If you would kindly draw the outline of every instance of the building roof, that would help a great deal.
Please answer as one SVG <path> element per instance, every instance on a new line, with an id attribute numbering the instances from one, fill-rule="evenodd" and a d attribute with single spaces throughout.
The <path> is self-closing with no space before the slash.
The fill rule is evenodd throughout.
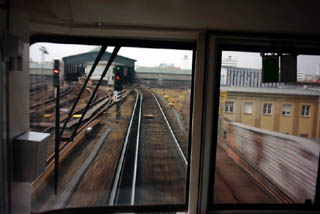
<path id="1" fill-rule="evenodd" d="M 191 75 L 192 73 L 192 71 L 191 70 L 175 68 L 173 67 L 151 67 L 137 66 L 135 69 L 136 73 L 146 73 L 163 74 L 176 74 L 187 75 Z"/>
<path id="2" fill-rule="evenodd" d="M 239 87 L 225 86 L 221 86 L 220 90 L 237 93 L 243 93 L 262 94 L 267 94 L 284 95 L 313 96 L 320 96 L 320 91 L 319 91 L 312 89 L 304 89 L 303 87 L 285 88 L 269 88 L 249 87 Z"/>
<path id="3" fill-rule="evenodd" d="M 93 62 L 96 58 L 99 52 L 99 48 L 95 48 L 95 49 L 85 53 L 64 57 L 63 58 L 64 63 L 75 64 L 85 64 L 91 62 Z M 134 64 L 136 61 L 137 60 L 133 59 L 119 55 L 117 55 L 114 61 L 115 63 L 120 64 L 127 66 L 134 66 Z M 107 61 L 110 59 L 111 53 L 106 51 L 103 56 L 102 55 L 101 61 Z"/>

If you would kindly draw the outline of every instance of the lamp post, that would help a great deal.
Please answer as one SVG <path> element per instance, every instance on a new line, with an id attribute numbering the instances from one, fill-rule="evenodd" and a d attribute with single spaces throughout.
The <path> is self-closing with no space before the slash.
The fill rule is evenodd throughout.
<path id="1" fill-rule="evenodd" d="M 45 56 L 46 54 L 49 55 L 49 53 L 45 47 L 43 46 L 42 45 L 39 49 L 41 52 L 41 63 L 40 61 L 41 65 L 41 74 L 43 71 L 43 66 L 45 62 Z M 40 74 L 40 78 L 41 82 L 43 82 L 43 79 L 41 77 L 42 77 Z M 46 92 L 47 91 L 47 87 L 45 87 Z"/>

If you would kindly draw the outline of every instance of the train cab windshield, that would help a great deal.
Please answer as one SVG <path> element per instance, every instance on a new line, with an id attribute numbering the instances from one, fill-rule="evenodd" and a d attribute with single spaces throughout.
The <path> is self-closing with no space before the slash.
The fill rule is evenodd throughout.
<path id="1" fill-rule="evenodd" d="M 216 76 L 220 77 L 216 81 L 217 108 L 215 118 L 217 122 L 213 127 L 214 145 L 212 149 L 210 187 L 210 209 L 275 209 L 304 207 L 318 202 L 317 188 L 320 146 L 319 142 L 320 134 L 319 106 L 320 90 L 319 86 L 320 72 L 320 54 L 304 54 L 302 50 L 298 55 L 297 49 L 293 52 L 286 52 L 276 51 L 276 48 L 266 51 L 262 48 L 250 49 L 236 46 L 223 48 L 223 44 L 217 56 Z M 273 203 L 273 208 L 267 205 Z"/>
<path id="2" fill-rule="evenodd" d="M 166 206 L 172 209 L 187 210 L 190 136 L 193 53 L 193 49 L 144 48 L 132 47 L 80 45 L 49 43 L 35 43 L 30 48 L 29 76 L 30 80 L 30 127 L 31 131 L 51 134 L 43 151 L 44 171 L 36 176 L 31 185 L 31 196 L 32 212 L 36 213 L 67 208 L 89 207 L 138 206 Z M 54 60 L 58 60 L 60 72 L 58 76 L 57 84 L 54 84 Z M 59 98 L 59 106 L 56 99 Z"/>

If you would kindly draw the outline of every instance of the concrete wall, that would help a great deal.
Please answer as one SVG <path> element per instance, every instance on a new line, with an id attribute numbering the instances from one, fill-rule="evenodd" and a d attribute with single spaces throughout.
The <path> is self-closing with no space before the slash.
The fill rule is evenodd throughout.
<path id="1" fill-rule="evenodd" d="M 293 135 L 293 130 L 294 116 L 295 108 L 297 108 L 294 101 L 293 102 L 283 101 L 285 102 L 281 102 L 281 113 L 283 110 L 283 105 L 286 104 L 290 104 L 291 106 L 291 110 L 290 115 L 286 116 L 281 114 L 280 117 L 279 132 L 286 134 L 289 133 L 287 134 Z"/>
<path id="2" fill-rule="evenodd" d="M 255 106 L 256 108 L 256 102 L 254 100 L 244 99 L 241 104 L 242 105 L 241 118 L 241 123 L 248 124 L 246 125 L 254 126 L 255 124 L 256 110 Z M 252 112 L 251 114 L 245 113 L 244 108 L 245 110 L 245 103 L 251 103 L 252 105 Z"/>
<path id="3" fill-rule="evenodd" d="M 261 104 L 261 115 L 260 124 L 260 128 L 270 130 L 276 131 L 274 125 L 275 115 L 276 111 L 275 106 L 276 102 L 274 101 L 263 101 Z M 265 114 L 264 115 L 263 108 L 264 104 L 271 104 L 271 115 Z"/>
<path id="4" fill-rule="evenodd" d="M 135 83 L 144 85 L 145 86 L 153 88 L 167 88 L 172 89 L 187 88 L 191 88 L 192 81 L 186 81 L 168 80 L 149 80 L 141 79 L 137 79 L 136 78 Z"/>
<path id="5" fill-rule="evenodd" d="M 189 81 L 191 82 L 192 77 L 191 73 L 190 75 L 176 74 L 170 74 L 152 73 L 148 73 L 136 72 L 135 78 L 138 79 L 156 80 L 160 79 L 167 80 L 176 80 L 185 81 Z"/>
<path id="6" fill-rule="evenodd" d="M 295 106 L 299 109 L 299 123 L 298 136 L 302 135 L 303 134 L 307 134 L 309 138 L 312 137 L 313 137 L 312 128 L 313 130 L 313 119 L 315 116 L 315 106 L 313 103 L 309 102 L 301 102 L 299 106 Z M 302 106 L 304 105 L 309 105 L 311 106 L 310 111 L 310 116 L 307 117 L 301 116 Z"/>

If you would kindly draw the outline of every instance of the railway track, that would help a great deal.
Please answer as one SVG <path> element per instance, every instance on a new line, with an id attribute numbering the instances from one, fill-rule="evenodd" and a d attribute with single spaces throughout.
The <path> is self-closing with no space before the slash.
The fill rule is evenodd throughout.
<path id="1" fill-rule="evenodd" d="M 118 163 L 117 169 L 108 201 L 108 205 L 114 205 L 159 204 L 184 203 L 186 191 L 185 186 L 186 182 L 187 160 L 164 112 L 156 96 L 142 88 L 141 91 L 137 91 L 137 98 L 127 131 L 125 140 Z"/>
<path id="2" fill-rule="evenodd" d="M 45 104 L 52 103 L 55 101 L 55 98 L 52 94 L 50 97 L 43 101 L 37 103 L 31 104 L 30 105 L 30 109 L 33 109 L 39 106 L 41 106 Z M 61 98 L 71 93 L 73 89 L 73 88 L 69 86 L 66 88 L 62 89 L 61 94 L 60 92 L 60 96 Z M 43 94 L 40 94 L 40 96 L 43 96 Z M 40 98 L 35 98 L 35 100 L 36 100 Z"/>
<path id="3" fill-rule="evenodd" d="M 84 122 L 81 126 L 77 132 L 77 136 L 75 137 L 74 141 L 69 143 L 67 142 L 61 142 L 59 151 L 60 157 L 60 161 L 63 162 L 64 160 L 73 149 L 85 138 L 86 132 L 86 128 L 89 127 L 93 128 L 95 126 L 100 122 L 98 118 L 100 115 L 114 104 L 109 97 L 110 96 L 106 96 L 105 99 L 103 99 L 99 102 L 94 105 L 91 106 L 91 108 L 85 118 Z M 46 161 L 47 163 L 47 167 L 43 174 L 38 177 L 35 181 L 34 184 L 38 184 L 38 186 L 41 186 L 48 177 L 52 175 L 54 168 L 54 153 L 51 153 L 48 157 Z M 78 119 L 69 122 L 67 128 L 71 128 L 73 126 L 77 123 Z M 68 137 L 63 137 L 66 138 Z"/>
<path id="4" fill-rule="evenodd" d="M 60 151 L 61 178 L 59 195 L 55 196 L 51 194 L 41 197 L 41 195 L 46 193 L 50 187 L 50 180 L 53 170 L 53 159 L 49 157 L 47 169 L 33 184 L 34 206 L 36 210 L 58 209 L 64 207 L 119 205 L 134 205 L 181 203 L 185 201 L 187 163 L 168 120 L 156 97 L 145 89 L 136 93 L 135 98 L 131 95 L 127 104 L 121 108 L 121 118 L 106 122 L 102 129 L 109 128 L 108 141 L 102 144 L 99 136 L 95 136 L 94 143 L 88 143 L 85 139 L 86 124 L 84 124 L 76 137 L 75 142 L 61 144 Z M 101 109 L 92 118 L 87 121 L 89 127 L 99 123 L 98 114 L 106 110 Z M 147 192 L 147 198 L 154 193 L 155 197 L 148 200 L 143 196 L 143 192 Z M 114 114 L 104 114 L 103 118 L 114 118 Z M 147 114 L 153 114 L 154 119 L 146 118 Z M 90 198 L 82 191 L 88 191 L 90 189 Z M 150 132 L 152 124 L 158 128 Z M 108 124 L 115 124 L 114 128 L 110 128 Z M 105 139 L 106 135 L 102 134 L 100 138 Z M 159 132 L 162 139 L 159 143 Z M 119 131 L 116 127 L 123 127 Z M 152 185 L 154 189 L 147 189 Z M 155 191 L 161 193 L 156 196 Z M 152 135 L 149 140 L 147 135 Z M 43 201 L 39 205 L 38 200 Z M 77 179 L 75 175 L 80 175 Z M 114 106 L 114 110 L 118 109 Z M 130 107 L 130 115 L 128 111 Z"/>
<path id="5" fill-rule="evenodd" d="M 61 181 L 59 185 L 60 190 L 58 195 L 47 194 L 46 192 L 50 191 L 50 180 L 52 179 L 54 162 L 52 154 L 47 160 L 47 167 L 45 171 L 32 185 L 32 194 L 35 199 L 34 204 L 35 210 L 40 210 L 44 211 L 48 209 L 55 209 L 60 207 L 71 206 L 79 201 L 77 192 L 79 192 L 78 187 L 81 189 L 83 185 L 82 182 L 89 178 L 98 180 L 96 183 L 98 184 L 100 178 L 99 176 L 87 176 L 92 174 L 92 169 L 89 167 L 96 164 L 101 165 L 105 168 L 116 166 L 116 164 L 109 163 L 105 159 L 114 155 L 116 156 L 111 162 L 118 160 L 117 153 L 120 148 L 121 144 L 118 142 L 113 142 L 107 143 L 103 142 L 107 136 L 103 134 L 99 137 L 100 132 L 89 139 L 86 138 L 86 128 L 100 124 L 97 129 L 108 129 L 107 132 L 111 132 L 110 126 L 102 125 L 107 122 L 102 118 L 111 117 L 110 113 L 102 114 L 115 103 L 111 102 L 102 103 L 103 101 L 99 102 L 91 107 L 87 113 L 90 116 L 80 128 L 73 142 L 65 143 L 61 143 L 60 148 L 60 159 L 59 164 L 61 168 Z M 80 201 L 84 200 L 88 202 L 87 198 L 80 194 Z M 112 181 L 112 173 L 110 176 L 110 170 L 106 170 L 107 175 Z M 101 150 L 108 149 L 109 151 L 107 157 Z M 46 194 L 47 199 L 41 197 L 42 194 Z M 42 203 L 37 203 L 40 195 Z M 97 200 L 98 202 L 104 196 L 99 196 Z M 126 98 L 130 92 L 130 91 L 125 93 Z M 108 183 L 104 179 L 104 185 Z M 94 147 L 95 152 L 91 153 Z M 80 175 L 78 179 L 75 175 Z M 133 108 L 131 104 L 129 108 Z M 92 129 L 95 133 L 96 129 Z M 108 187 L 104 190 L 108 191 Z M 91 158 L 88 158 L 90 153 Z M 99 171 L 100 176 L 102 172 Z M 94 193 L 99 191 L 92 191 Z M 118 149 L 114 147 L 119 147 Z"/>

